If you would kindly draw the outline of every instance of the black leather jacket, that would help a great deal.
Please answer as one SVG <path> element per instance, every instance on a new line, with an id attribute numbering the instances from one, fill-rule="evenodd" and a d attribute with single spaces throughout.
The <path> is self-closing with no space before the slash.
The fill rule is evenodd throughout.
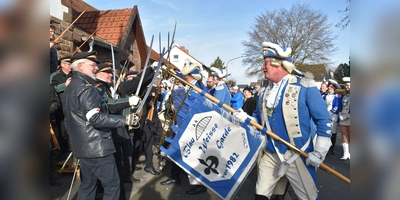
<path id="1" fill-rule="evenodd" d="M 72 79 L 62 96 L 63 110 L 65 117 L 65 127 L 69 135 L 71 146 L 73 153 L 76 157 L 90 158 L 103 157 L 111 154 L 115 152 L 115 148 L 113 142 L 111 134 L 111 128 L 123 127 L 125 124 L 125 116 L 108 114 L 106 104 L 103 100 L 99 92 L 95 87 L 95 80 L 85 74 L 78 72 L 74 72 Z M 100 112 L 93 114 L 88 120 L 87 117 L 88 112 L 96 108 L 100 108 Z"/>

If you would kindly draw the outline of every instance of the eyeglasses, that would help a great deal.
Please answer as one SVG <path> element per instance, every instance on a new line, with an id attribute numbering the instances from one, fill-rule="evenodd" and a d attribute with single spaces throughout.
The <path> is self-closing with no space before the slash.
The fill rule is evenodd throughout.
<path id="1" fill-rule="evenodd" d="M 96 67 L 98 65 L 96 64 L 91 64 L 83 62 L 82 63 L 89 65 L 93 67 Z"/>

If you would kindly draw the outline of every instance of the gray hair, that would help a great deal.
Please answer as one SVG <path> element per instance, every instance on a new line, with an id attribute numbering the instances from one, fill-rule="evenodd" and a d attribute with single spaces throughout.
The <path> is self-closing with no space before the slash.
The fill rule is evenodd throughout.
<path id="1" fill-rule="evenodd" d="M 81 63 L 85 62 L 85 59 L 79 59 L 75 61 L 74 61 L 71 66 L 72 66 L 72 70 L 75 71 L 79 71 L 78 66 L 79 63 Z"/>

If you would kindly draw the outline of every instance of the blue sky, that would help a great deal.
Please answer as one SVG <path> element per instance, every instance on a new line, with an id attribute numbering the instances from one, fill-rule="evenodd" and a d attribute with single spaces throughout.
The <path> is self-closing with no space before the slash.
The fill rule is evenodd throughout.
<path id="1" fill-rule="evenodd" d="M 175 44 L 182 46 L 189 50 L 190 54 L 205 64 L 210 65 L 219 56 L 225 64 L 231 59 L 240 56 L 245 49 L 240 43 L 250 39 L 246 33 L 250 28 L 254 26 L 255 18 L 263 13 L 267 10 L 272 10 L 284 7 L 289 9 L 295 0 L 276 1 L 260 0 L 214 1 L 208 0 L 204 1 L 196 0 L 141 0 L 137 1 L 123 0 L 84 0 L 89 4 L 100 10 L 131 8 L 136 4 L 138 7 L 147 43 L 150 44 L 151 37 L 154 33 L 155 40 L 152 48 L 158 52 L 158 37 L 160 32 L 162 39 L 162 46 L 167 46 L 167 41 L 168 31 L 172 37 L 174 23 L 177 22 L 177 27 L 175 39 Z M 346 0 L 304 0 L 304 2 L 309 2 L 312 8 L 327 14 L 329 22 L 336 24 L 340 19 L 341 14 L 337 12 L 346 8 Z M 334 68 L 341 63 L 347 63 L 350 51 L 350 26 L 343 31 L 333 26 L 332 32 L 339 37 L 334 42 L 339 49 L 337 53 L 332 56 L 333 66 L 329 66 Z M 238 84 L 247 84 L 257 79 L 244 76 L 246 68 L 242 66 L 241 59 L 237 59 L 230 62 L 228 68 L 229 72 Z"/>

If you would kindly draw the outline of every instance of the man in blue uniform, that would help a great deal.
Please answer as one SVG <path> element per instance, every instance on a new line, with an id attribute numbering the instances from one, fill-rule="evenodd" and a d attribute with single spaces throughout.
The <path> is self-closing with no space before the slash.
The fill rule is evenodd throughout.
<path id="1" fill-rule="evenodd" d="M 228 106 L 231 105 L 231 95 L 228 86 L 225 84 L 224 79 L 227 75 L 227 74 L 226 70 L 216 68 L 214 67 L 209 68 L 213 71 L 214 80 L 215 84 L 215 91 L 213 96 Z"/>
<path id="2" fill-rule="evenodd" d="M 255 200 L 266 200 L 272 197 L 275 186 L 282 177 L 286 177 L 290 183 L 299 199 L 308 199 L 313 200 L 318 199 L 318 191 L 316 185 L 316 169 L 323 162 L 331 144 L 331 128 L 330 126 L 331 118 L 322 99 L 319 91 L 309 73 L 306 73 L 302 78 L 302 73 L 295 68 L 291 61 L 291 49 L 282 47 L 276 44 L 269 42 L 262 43 L 264 63 L 262 69 L 266 79 L 271 81 L 260 95 L 256 111 L 253 115 L 259 123 L 283 139 L 307 153 L 309 157 L 305 159 L 282 143 L 267 136 L 267 144 L 260 159 L 258 166 L 258 179 L 257 177 Z M 234 115 L 242 122 L 246 117 L 241 117 L 248 114 L 241 112 Z M 313 144 L 314 135 L 317 138 Z"/>

